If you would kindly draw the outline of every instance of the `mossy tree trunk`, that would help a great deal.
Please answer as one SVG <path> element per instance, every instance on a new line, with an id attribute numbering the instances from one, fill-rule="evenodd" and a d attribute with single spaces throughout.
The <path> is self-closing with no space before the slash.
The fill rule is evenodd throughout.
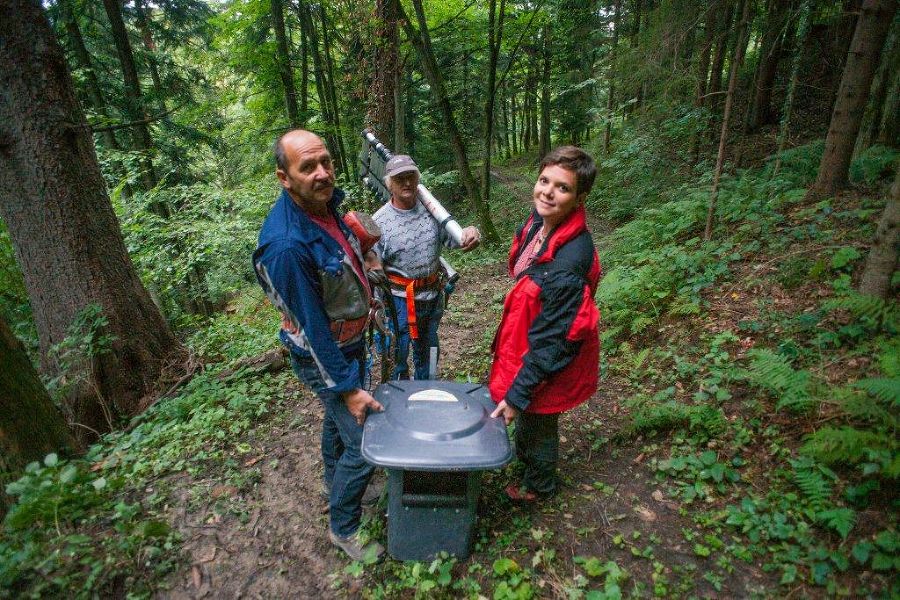
<path id="1" fill-rule="evenodd" d="M 0 0 L 0 90 L 0 215 L 8 227 L 17 262 L 23 274 L 39 336 L 42 370 L 54 376 L 60 372 L 50 348 L 64 340 L 76 316 L 90 305 L 99 305 L 107 322 L 102 333 L 111 337 L 110 351 L 89 361 L 84 379 L 90 382 L 68 400 L 77 421 L 95 429 L 108 427 L 100 402 L 124 417 L 139 412 L 141 398 L 153 388 L 167 359 L 177 356 L 182 348 L 143 286 L 127 252 L 99 168 L 90 131 L 78 103 L 65 59 L 39 3 L 27 0 Z"/>
<path id="2" fill-rule="evenodd" d="M 860 293 L 886 299 L 891 289 L 891 280 L 898 267 L 898 243 L 900 243 L 900 165 L 898 165 L 886 205 L 878 224 L 873 244 L 869 252 L 859 288 Z"/>

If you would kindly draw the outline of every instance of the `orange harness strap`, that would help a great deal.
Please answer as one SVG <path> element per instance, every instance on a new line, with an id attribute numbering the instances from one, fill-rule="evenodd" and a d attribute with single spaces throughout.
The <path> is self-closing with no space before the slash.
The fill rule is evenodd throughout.
<path id="1" fill-rule="evenodd" d="M 418 332 L 415 305 L 415 293 L 416 289 L 432 285 L 438 281 L 440 276 L 438 271 L 426 277 L 417 279 L 410 279 L 397 275 L 388 273 L 387 276 L 390 282 L 405 289 L 405 296 L 406 302 L 409 332 L 411 339 L 418 339 Z"/>

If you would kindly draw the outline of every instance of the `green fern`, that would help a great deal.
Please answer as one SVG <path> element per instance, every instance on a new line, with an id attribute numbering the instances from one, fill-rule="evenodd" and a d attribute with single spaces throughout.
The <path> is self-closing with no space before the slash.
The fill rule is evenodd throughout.
<path id="1" fill-rule="evenodd" d="M 678 295 L 669 307 L 669 314 L 675 316 L 686 316 L 699 314 L 701 309 L 698 301 L 690 297 L 682 295 Z"/>
<path id="2" fill-rule="evenodd" d="M 801 491 L 813 509 L 820 512 L 827 505 L 832 493 L 832 482 L 836 477 L 833 472 L 807 457 L 803 457 L 799 459 L 790 461 L 794 471 L 794 482 Z"/>
<path id="3" fill-rule="evenodd" d="M 866 459 L 872 451 L 896 452 L 896 443 L 892 437 L 880 432 L 861 430 L 850 426 L 832 427 L 828 426 L 821 429 L 811 434 L 801 448 L 801 452 L 806 455 L 828 464 L 856 464 Z"/>
<path id="4" fill-rule="evenodd" d="M 854 292 L 849 292 L 844 295 L 830 300 L 823 304 L 823 308 L 827 311 L 847 310 L 858 319 L 871 321 L 878 329 L 896 331 L 898 324 L 898 306 L 896 302 L 888 301 L 872 296 L 864 295 Z"/>
<path id="5" fill-rule="evenodd" d="M 851 385 L 856 388 L 862 390 L 873 396 L 878 400 L 887 404 L 895 408 L 900 404 L 900 377 L 893 377 L 889 378 L 871 378 L 860 380 Z"/>
<path id="6" fill-rule="evenodd" d="M 745 379 L 754 385 L 773 393 L 777 399 L 776 409 L 780 410 L 785 408 L 797 411 L 807 410 L 816 403 L 816 399 L 812 397 L 809 391 L 810 385 L 810 375 L 808 371 L 802 370 L 795 370 L 788 359 L 767 349 L 755 349 L 748 352 L 748 356 L 751 360 L 750 368 L 743 373 Z"/>
<path id="7" fill-rule="evenodd" d="M 848 508 L 833 508 L 819 512 L 815 516 L 816 522 L 826 525 L 830 528 L 839 533 L 843 539 L 846 539 L 855 522 L 855 512 Z"/>

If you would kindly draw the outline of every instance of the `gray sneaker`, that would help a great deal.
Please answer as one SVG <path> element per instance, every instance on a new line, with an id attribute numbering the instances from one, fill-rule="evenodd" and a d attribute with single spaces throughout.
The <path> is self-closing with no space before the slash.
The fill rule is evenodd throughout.
<path id="1" fill-rule="evenodd" d="M 384 547 L 377 542 L 372 542 L 362 545 L 358 531 L 347 537 L 341 537 L 329 530 L 329 538 L 332 544 L 345 552 L 353 561 L 362 561 L 371 564 L 382 560 L 384 552 Z"/>

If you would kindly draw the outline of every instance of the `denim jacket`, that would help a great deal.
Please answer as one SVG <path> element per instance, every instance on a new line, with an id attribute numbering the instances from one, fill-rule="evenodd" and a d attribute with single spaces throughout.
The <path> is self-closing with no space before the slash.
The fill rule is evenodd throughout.
<path id="1" fill-rule="evenodd" d="M 358 275 L 339 243 L 309 218 L 307 214 L 293 202 L 287 191 L 283 190 L 262 226 L 257 249 L 253 254 L 253 265 L 258 280 L 272 303 L 282 314 L 281 342 L 292 352 L 300 356 L 313 358 L 328 389 L 335 392 L 345 392 L 361 386 L 358 370 L 348 363 L 347 356 L 359 351 L 370 303 L 368 288 Z M 335 189 L 328 206 L 360 260 L 364 264 L 358 240 L 338 216 L 337 207 L 344 198 L 343 190 Z"/>

